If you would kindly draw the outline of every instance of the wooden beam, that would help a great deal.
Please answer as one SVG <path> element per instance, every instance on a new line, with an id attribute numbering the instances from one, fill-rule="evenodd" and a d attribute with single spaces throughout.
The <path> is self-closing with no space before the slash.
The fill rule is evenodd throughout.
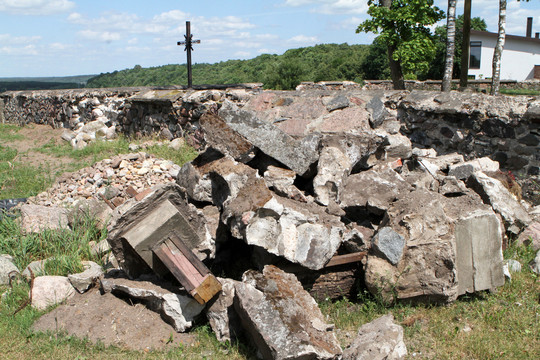
<path id="1" fill-rule="evenodd" d="M 354 253 L 342 255 L 337 255 L 331 258 L 329 262 L 325 265 L 325 268 L 341 265 L 346 264 L 357 262 L 360 262 L 367 254 L 367 252 L 356 252 L 358 253 Z"/>

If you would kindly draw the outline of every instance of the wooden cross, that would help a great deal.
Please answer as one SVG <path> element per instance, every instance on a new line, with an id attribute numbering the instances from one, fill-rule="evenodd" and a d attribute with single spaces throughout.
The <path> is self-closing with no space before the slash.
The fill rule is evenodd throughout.
<path id="1" fill-rule="evenodd" d="M 193 40 L 193 35 L 191 34 L 190 27 L 190 21 L 186 21 L 186 35 L 184 35 L 185 39 L 185 41 L 181 41 L 177 42 L 177 45 L 185 45 L 185 49 L 184 49 L 187 53 L 187 60 L 188 82 L 188 88 L 192 88 L 192 79 L 191 56 L 191 52 L 193 49 L 192 44 L 200 44 L 201 40 Z"/>

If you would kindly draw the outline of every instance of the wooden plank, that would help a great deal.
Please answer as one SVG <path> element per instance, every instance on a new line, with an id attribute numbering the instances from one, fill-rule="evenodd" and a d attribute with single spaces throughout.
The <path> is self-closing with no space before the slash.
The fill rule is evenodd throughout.
<path id="1" fill-rule="evenodd" d="M 190 293 L 200 304 L 204 304 L 211 300 L 214 296 L 222 290 L 221 283 L 211 274 L 207 274 L 204 279 L 200 286 L 190 292 Z"/>
<path id="2" fill-rule="evenodd" d="M 325 268 L 352 263 L 361 261 L 367 254 L 367 252 L 356 252 L 358 253 L 354 253 L 342 255 L 337 255 L 331 258 L 329 262 L 325 265 Z"/>
<path id="3" fill-rule="evenodd" d="M 176 267 L 183 273 L 190 283 L 195 288 L 201 284 L 204 278 L 197 270 L 189 261 L 180 250 L 177 249 L 175 245 L 168 239 L 160 245 L 162 248 L 166 247 L 167 249 L 166 254 L 170 254 L 172 261 Z"/>
<path id="4" fill-rule="evenodd" d="M 134 197 L 139 193 L 131 186 L 130 186 L 126 188 L 125 191 L 130 197 Z"/>
<path id="5" fill-rule="evenodd" d="M 168 237 L 175 246 L 180 250 L 193 266 L 197 269 L 200 274 L 204 276 L 210 273 L 210 271 L 186 245 L 181 240 L 173 231 Z"/>
<path id="6" fill-rule="evenodd" d="M 155 248 L 154 247 L 153 251 L 163 263 L 181 284 L 185 287 L 187 291 L 191 291 L 195 289 L 195 287 L 189 280 L 184 273 L 177 268 L 173 260 L 172 255 L 168 254 L 168 248 L 165 246 L 159 246 Z"/>

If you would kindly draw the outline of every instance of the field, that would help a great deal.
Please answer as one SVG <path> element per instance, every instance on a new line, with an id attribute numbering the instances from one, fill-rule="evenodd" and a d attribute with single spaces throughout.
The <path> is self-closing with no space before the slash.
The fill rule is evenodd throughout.
<path id="1" fill-rule="evenodd" d="M 336 327 L 339 339 L 344 347 L 352 340 L 359 326 L 387 313 L 392 313 L 405 330 L 405 342 L 412 359 L 540 359 L 540 284 L 538 276 L 531 272 L 527 265 L 535 254 L 530 248 L 510 246 L 505 252 L 505 258 L 519 260 L 523 265 L 523 271 L 515 274 L 503 287 L 495 290 L 462 297 L 452 304 L 443 306 L 416 306 L 404 304 L 390 305 L 359 288 L 357 298 L 322 302 L 320 306 L 323 312 Z M 47 334 L 35 334 L 30 329 L 31 325 L 42 313 L 27 307 L 14 314 L 28 297 L 29 285 L 25 282 L 14 284 L 12 290 L 8 286 L 0 287 L 0 293 L 10 290 L 0 305 L 0 353 L 3 359 L 182 359 L 253 359 L 256 351 L 247 344 L 219 344 L 205 320 L 201 320 L 192 331 L 196 341 L 190 345 L 171 343 L 166 350 L 137 352 L 115 347 L 106 347 L 102 344 L 95 345 L 84 339 L 76 339 L 59 331 Z M 74 171 L 116 154 L 128 152 L 129 140 L 122 138 L 116 141 L 91 146 L 80 152 L 74 152 L 69 145 L 59 140 L 61 131 L 35 125 L 24 128 L 8 125 L 0 125 L 0 199 L 28 197 L 38 194 L 52 184 L 55 178 L 67 171 Z M 91 219 L 81 219 L 72 232 L 50 231 L 35 235 L 24 235 L 16 221 L 5 216 L 0 222 L 0 252 L 12 255 L 20 270 L 35 259 L 53 256 L 60 259 L 46 270 L 48 274 L 63 275 L 82 269 L 79 261 L 89 259 L 99 261 L 90 255 L 88 241 L 105 239 L 107 232 Z M 155 147 L 146 151 L 179 163 L 189 160 L 194 156 L 193 149 L 185 148 L 179 153 Z"/>

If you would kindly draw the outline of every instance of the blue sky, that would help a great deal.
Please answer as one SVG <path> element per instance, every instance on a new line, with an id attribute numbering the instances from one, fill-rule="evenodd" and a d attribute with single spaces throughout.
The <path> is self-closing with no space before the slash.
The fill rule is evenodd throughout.
<path id="1" fill-rule="evenodd" d="M 160 0 L 149 1 L 123 0 L 0 0 L 0 77 L 39 76 L 59 76 L 93 74 L 131 68 L 137 64 L 146 67 L 185 62 L 185 52 L 175 43 L 183 38 L 186 20 L 190 20 L 193 36 L 203 42 L 195 47 L 192 61 L 212 63 L 232 59 L 249 59 L 264 53 L 281 54 L 287 49 L 326 43 L 370 44 L 374 34 L 356 34 L 355 30 L 358 24 L 367 18 L 367 0 L 223 0 L 219 1 L 199 0 L 182 1 Z M 520 3 L 516 0 L 508 0 L 507 34 L 524 35 L 528 16 L 534 16 L 534 32 L 540 32 L 540 0 Z M 473 16 L 483 17 L 488 24 L 488 31 L 497 31 L 498 0 L 473 0 Z M 435 4 L 446 10 L 448 0 L 435 0 Z M 462 13 L 463 0 L 458 0 L 458 14 Z"/>

